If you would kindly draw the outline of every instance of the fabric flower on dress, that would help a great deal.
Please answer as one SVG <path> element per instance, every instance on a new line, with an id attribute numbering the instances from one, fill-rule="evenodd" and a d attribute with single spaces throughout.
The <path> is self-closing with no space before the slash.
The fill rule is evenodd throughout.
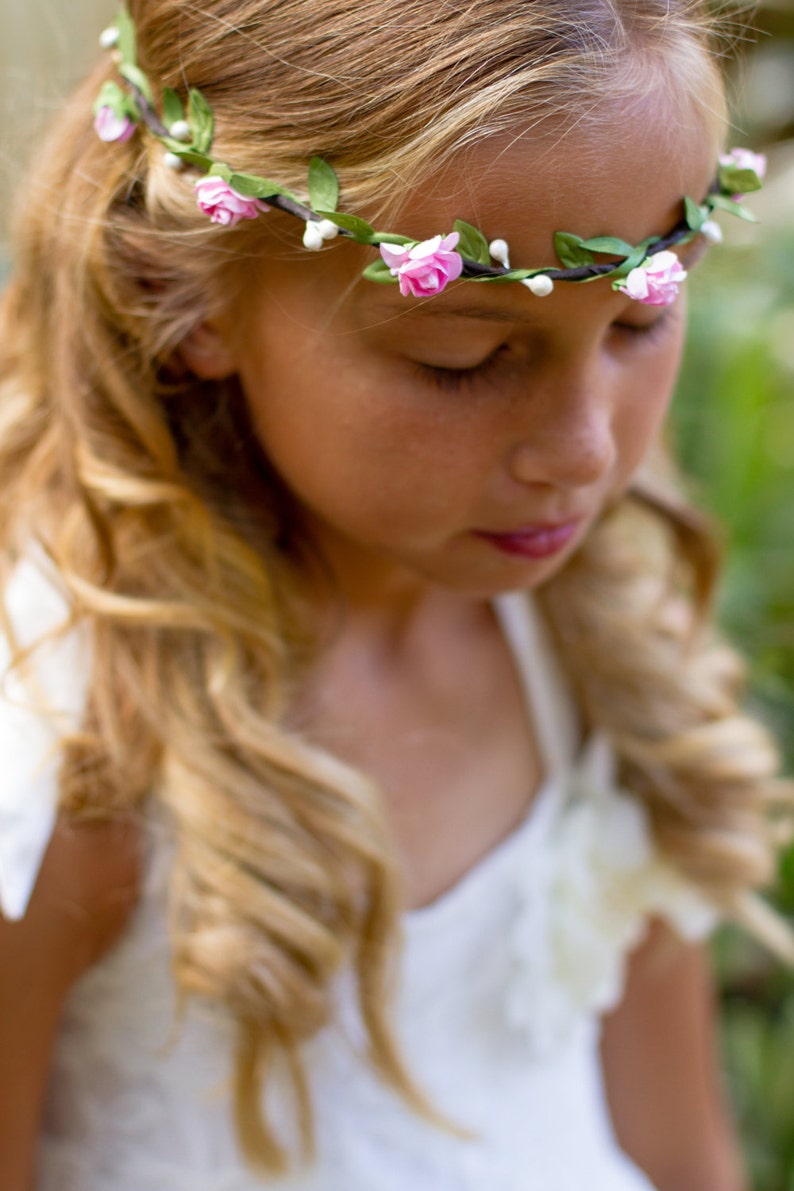
<path id="1" fill-rule="evenodd" d="M 615 288 L 641 303 L 656 306 L 668 306 L 677 298 L 680 283 L 686 279 L 687 273 L 674 252 L 662 251 L 648 258 L 638 267 L 630 271 L 625 280 L 615 284 Z"/>
<path id="2" fill-rule="evenodd" d="M 94 121 L 94 128 L 99 138 L 105 143 L 118 142 L 127 142 L 132 136 L 136 127 L 135 122 L 126 115 L 118 115 L 111 106 L 101 106 L 96 113 Z"/>
<path id="3" fill-rule="evenodd" d="M 380 253 L 383 260 L 388 265 L 392 275 L 398 278 L 402 296 L 427 297 L 440 293 L 450 281 L 460 277 L 463 267 L 463 258 L 455 249 L 460 238 L 459 233 L 453 232 L 443 238 L 440 234 L 429 240 L 405 247 L 385 243 L 380 245 Z"/>
<path id="4" fill-rule="evenodd" d="M 525 1034 L 538 1054 L 546 1054 L 566 1043 L 583 1016 L 603 1014 L 618 1005 L 623 992 L 627 954 L 642 938 L 650 915 L 665 917 L 683 938 L 693 940 L 704 937 L 716 923 L 717 913 L 701 894 L 655 849 L 646 808 L 638 801 L 607 783 L 600 786 L 576 771 L 567 804 L 553 825 L 545 852 L 518 879 L 522 904 L 513 933 L 513 976 L 508 989 L 507 1014 L 511 1025 Z"/>
<path id="5" fill-rule="evenodd" d="M 259 214 L 271 210 L 266 204 L 258 199 L 247 197 L 239 193 L 220 177 L 206 176 L 195 183 L 196 196 L 199 207 L 210 218 L 213 223 L 228 227 L 235 227 L 242 219 L 255 219 Z"/>

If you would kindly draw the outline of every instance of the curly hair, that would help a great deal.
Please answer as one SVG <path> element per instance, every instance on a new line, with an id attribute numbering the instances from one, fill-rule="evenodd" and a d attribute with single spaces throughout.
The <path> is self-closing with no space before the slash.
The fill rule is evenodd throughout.
<path id="1" fill-rule="evenodd" d="M 61 802 L 69 811 L 111 811 L 159 800 L 172 818 L 176 847 L 171 891 L 175 970 L 180 989 L 219 1001 L 240 1024 L 233 1095 L 241 1147 L 265 1172 L 277 1172 L 288 1159 L 259 1095 L 275 1061 L 288 1061 L 305 1143 L 311 1140 L 310 1098 L 300 1048 L 331 1017 L 334 976 L 351 965 L 373 1065 L 418 1111 L 439 1119 L 401 1060 L 389 1023 L 389 975 L 399 929 L 400 890 L 396 860 L 377 789 L 365 777 L 302 738 L 289 724 L 290 699 L 316 648 L 295 578 L 295 552 L 308 550 L 291 518 L 290 503 L 256 441 L 237 382 L 199 380 L 180 364 L 178 346 L 199 323 L 223 311 L 244 284 L 245 265 L 276 235 L 255 225 L 219 232 L 197 212 L 189 184 L 163 166 L 161 148 L 139 137 L 107 149 L 91 129 L 91 103 L 112 68 L 106 57 L 68 104 L 43 148 L 17 223 L 16 269 L 0 307 L 0 467 L 6 498 L 0 512 L 0 540 L 5 573 L 32 540 L 43 544 L 70 592 L 74 616 L 90 624 L 94 671 L 82 732 L 65 743 Z M 598 103 L 669 81 L 680 102 L 721 131 L 723 108 L 713 7 L 693 0 L 359 0 L 355 5 L 332 0 L 132 0 L 142 67 L 158 86 L 201 88 L 215 110 L 218 156 L 300 190 L 309 156 L 319 150 L 335 164 L 349 211 L 389 208 L 405 190 L 462 149 L 515 126 L 542 128 L 597 119 Z M 738 662 L 710 628 L 709 605 L 716 567 L 713 533 L 673 488 L 645 478 L 613 508 L 540 598 L 588 723 L 609 732 L 632 793 L 649 807 L 659 844 L 682 871 L 738 912 L 748 892 L 768 879 L 772 867 L 775 753 L 763 730 L 737 709 Z"/>

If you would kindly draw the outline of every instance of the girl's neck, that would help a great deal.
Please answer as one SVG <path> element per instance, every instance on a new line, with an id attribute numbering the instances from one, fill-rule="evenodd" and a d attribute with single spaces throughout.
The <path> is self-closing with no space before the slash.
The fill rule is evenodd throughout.
<path id="1" fill-rule="evenodd" d="M 320 629 L 320 639 L 350 633 L 369 639 L 373 645 L 380 641 L 384 649 L 399 648 L 400 643 L 441 622 L 448 626 L 464 627 L 468 623 L 479 621 L 489 602 L 444 587 L 389 558 L 373 552 L 364 554 L 329 530 L 319 539 L 313 534 L 314 544 L 301 585 L 310 603 L 312 617 Z"/>

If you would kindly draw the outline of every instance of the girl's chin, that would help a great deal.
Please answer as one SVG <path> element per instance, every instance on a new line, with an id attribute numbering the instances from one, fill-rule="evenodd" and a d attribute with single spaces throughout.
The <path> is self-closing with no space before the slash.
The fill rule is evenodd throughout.
<path id="1" fill-rule="evenodd" d="M 479 600 L 489 600 L 512 591 L 537 589 L 555 577 L 565 566 L 575 552 L 578 542 L 574 534 L 564 548 L 546 554 L 542 557 L 528 557 L 520 553 L 501 549 L 491 544 L 484 544 L 492 556 L 487 566 L 461 568 L 452 574 L 434 576 L 438 585 L 450 589 L 463 596 Z"/>

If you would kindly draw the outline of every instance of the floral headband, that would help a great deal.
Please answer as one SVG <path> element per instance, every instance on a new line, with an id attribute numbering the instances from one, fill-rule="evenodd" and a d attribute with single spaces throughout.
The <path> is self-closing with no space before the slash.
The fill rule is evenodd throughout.
<path id="1" fill-rule="evenodd" d="M 722 241 L 722 231 L 712 217 L 718 209 L 754 222 L 741 200 L 743 195 L 760 189 L 767 165 L 763 155 L 739 148 L 720 157 L 715 181 L 702 203 L 684 197 L 684 216 L 668 234 L 650 237 L 635 246 L 611 235 L 584 239 L 571 232 L 555 232 L 553 245 L 561 267 L 511 268 L 507 243 L 499 238 L 489 242 L 480 230 L 462 220 L 455 220 L 451 233 L 420 242 L 398 234 L 377 231 L 361 217 L 338 211 L 339 183 L 331 164 L 316 156 L 308 164 L 308 203 L 284 187 L 263 177 L 238 172 L 211 156 L 214 133 L 213 110 L 199 90 L 190 89 L 186 108 L 176 91 L 162 88 L 162 118 L 156 111 L 152 86 L 137 62 L 136 26 L 125 7 L 100 37 L 101 47 L 113 51 L 124 86 L 106 81 L 94 106 L 94 128 L 103 142 L 126 141 L 143 125 L 165 148 L 164 163 L 176 172 L 190 167 L 203 175 L 194 183 L 198 207 L 216 224 L 232 227 L 244 219 L 253 219 L 274 207 L 304 221 L 303 245 L 316 251 L 338 235 L 379 249 L 380 257 L 364 270 L 363 277 L 378 283 L 398 283 L 403 296 L 428 297 L 441 292 L 448 282 L 459 278 L 482 282 L 519 282 L 540 298 L 552 292 L 555 282 L 587 282 L 608 276 L 614 289 L 644 304 L 666 306 L 674 301 L 686 273 L 671 247 L 686 243 L 699 234 L 712 243 Z M 617 261 L 598 263 L 599 255 L 618 257 Z"/>

